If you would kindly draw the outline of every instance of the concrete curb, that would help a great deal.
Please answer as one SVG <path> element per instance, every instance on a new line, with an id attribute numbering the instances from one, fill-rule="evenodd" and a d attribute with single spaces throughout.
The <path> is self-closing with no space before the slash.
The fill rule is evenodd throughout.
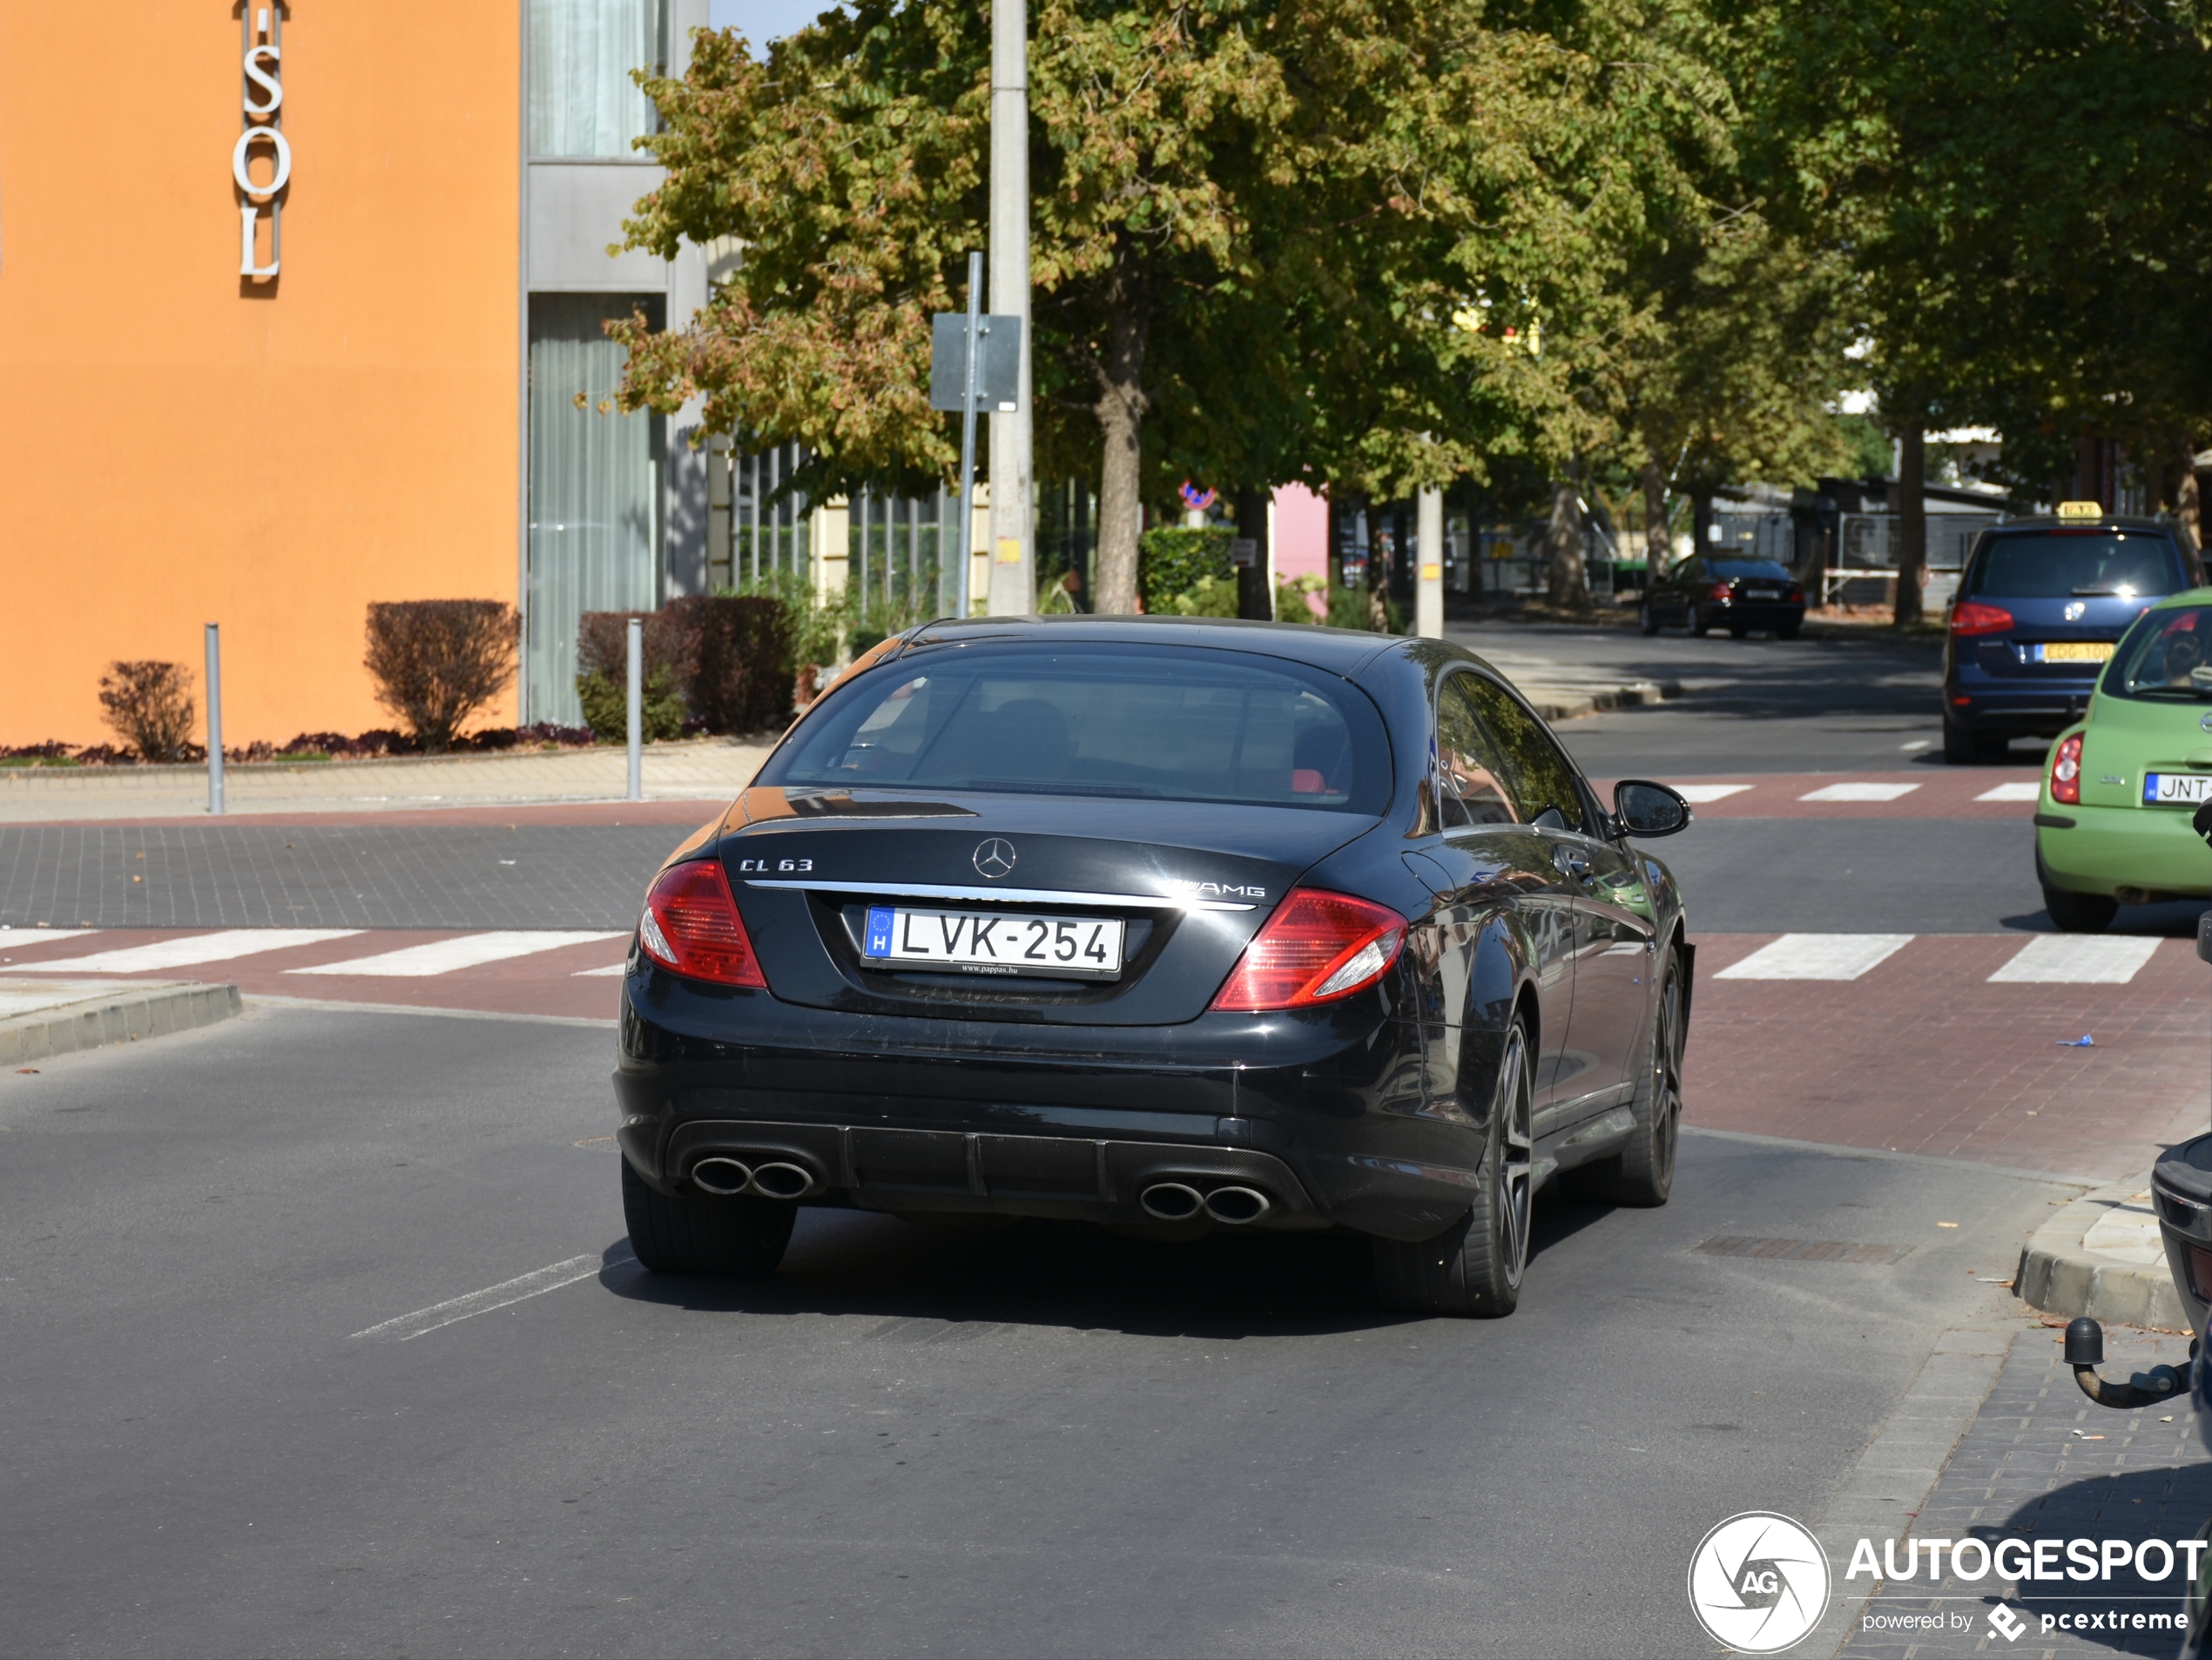
<path id="1" fill-rule="evenodd" d="M 2155 1260 L 2145 1262 L 2105 1249 L 2093 1249 L 2086 1241 L 2099 1224 L 2131 1222 L 2149 1215 L 2146 1178 L 2101 1186 L 2061 1208 L 2024 1244 L 2015 1279 L 2016 1293 L 2030 1306 L 2068 1317 L 2089 1315 L 2101 1321 L 2185 1331 L 2192 1323 L 2175 1286 L 2161 1249 Z"/>
<path id="2" fill-rule="evenodd" d="M 188 983 L 156 983 L 63 1003 L 0 1022 L 0 1065 L 12 1066 L 51 1056 L 212 1024 L 240 1013 L 243 1003 L 236 986 Z"/>
<path id="3" fill-rule="evenodd" d="M 1683 695 L 1679 681 L 1632 683 L 1576 697 L 1561 698 L 1523 691 L 1540 716 L 1548 721 L 1567 720 L 1621 707 L 1641 706 L 1677 698 Z"/>

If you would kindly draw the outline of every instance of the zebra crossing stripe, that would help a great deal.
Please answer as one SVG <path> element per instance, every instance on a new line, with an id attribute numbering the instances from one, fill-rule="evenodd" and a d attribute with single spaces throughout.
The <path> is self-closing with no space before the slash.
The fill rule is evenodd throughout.
<path id="1" fill-rule="evenodd" d="M 1855 981 L 1913 940 L 1912 935 L 1786 934 L 1716 975 L 1716 979 Z"/>
<path id="2" fill-rule="evenodd" d="M 214 932 L 87 955 L 9 965 L 7 972 L 144 973 L 221 962 L 356 935 L 364 930 L 349 928 L 324 929 L 246 928 Z"/>
<path id="3" fill-rule="evenodd" d="M 2128 984 L 2149 961 L 2160 942 L 2155 938 L 2057 935 L 2034 937 L 1987 979 L 1990 982 Z"/>
<path id="4" fill-rule="evenodd" d="M 579 944 L 627 939 L 629 931 L 508 930 L 469 935 L 360 958 L 291 969 L 289 974 L 390 977 L 430 976 Z"/>

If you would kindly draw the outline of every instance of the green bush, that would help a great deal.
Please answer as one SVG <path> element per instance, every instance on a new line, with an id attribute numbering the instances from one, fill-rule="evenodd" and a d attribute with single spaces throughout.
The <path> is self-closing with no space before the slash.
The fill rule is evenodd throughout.
<path id="1" fill-rule="evenodd" d="M 627 742 L 627 692 L 626 668 L 621 678 L 599 672 L 577 676 L 576 685 L 586 725 L 604 742 Z M 642 736 L 645 741 L 662 741 L 681 737 L 687 711 L 684 699 L 673 688 L 671 671 L 664 665 L 649 671 L 644 682 L 641 716 Z"/>
<path id="2" fill-rule="evenodd" d="M 1328 590 L 1326 625 L 1348 630 L 1401 634 L 1406 631 L 1402 613 L 1385 592 L 1333 586 Z"/>
<path id="3" fill-rule="evenodd" d="M 1191 591 L 1202 578 L 1211 577 L 1235 583 L 1231 551 L 1233 532 L 1225 527 L 1163 526 L 1143 531 L 1139 538 L 1138 586 L 1145 612 L 1155 615 L 1176 615 L 1176 597 Z"/>
<path id="4" fill-rule="evenodd" d="M 1201 577 L 1191 589 L 1173 597 L 1171 604 L 1173 612 L 1184 616 L 1233 618 L 1239 615 L 1239 591 L 1237 578 L 1209 575 Z"/>
<path id="5" fill-rule="evenodd" d="M 1324 593 L 1326 587 L 1325 578 L 1309 573 L 1277 584 L 1274 603 L 1274 617 L 1276 621 L 1312 624 L 1318 621 L 1306 602 L 1306 595 Z"/>

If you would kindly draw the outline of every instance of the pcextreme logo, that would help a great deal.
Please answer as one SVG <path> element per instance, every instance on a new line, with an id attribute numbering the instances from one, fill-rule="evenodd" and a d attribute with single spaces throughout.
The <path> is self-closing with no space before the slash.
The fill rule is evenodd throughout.
<path id="1" fill-rule="evenodd" d="M 1831 1589 L 1828 1559 L 1817 1539 L 1797 1522 L 1775 1513 L 1747 1512 L 1727 1519 L 1708 1532 L 1693 1554 L 1689 1572 L 1689 1596 L 1695 1616 L 1710 1636 L 1729 1648 L 1752 1654 L 1777 1654 L 1801 1642 L 1818 1623 L 1826 1608 Z"/>

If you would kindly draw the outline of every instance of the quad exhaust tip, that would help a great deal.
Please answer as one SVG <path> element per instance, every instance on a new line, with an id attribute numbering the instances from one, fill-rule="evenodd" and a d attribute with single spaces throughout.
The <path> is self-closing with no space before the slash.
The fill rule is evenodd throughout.
<path id="1" fill-rule="evenodd" d="M 1238 1185 L 1215 1188 L 1205 1196 L 1204 1207 L 1208 1215 L 1217 1221 L 1230 1225 L 1240 1225 L 1257 1221 L 1266 1214 L 1271 1207 L 1271 1202 L 1265 1194 L 1256 1189 Z"/>
<path id="2" fill-rule="evenodd" d="M 1150 1216 L 1163 1221 L 1184 1221 L 1197 1217 L 1201 1211 L 1215 1221 L 1227 1225 L 1243 1225 L 1259 1220 L 1274 1207 L 1270 1197 L 1258 1190 L 1243 1185 L 1219 1186 L 1204 1193 L 1186 1181 L 1162 1181 L 1145 1187 L 1139 1195 L 1140 1207 Z"/>
<path id="3" fill-rule="evenodd" d="M 1204 1205 L 1204 1199 L 1197 1189 L 1181 1182 L 1159 1182 L 1146 1187 L 1139 1196 L 1140 1205 L 1150 1217 L 1167 1221 L 1183 1221 L 1196 1216 Z"/>
<path id="4" fill-rule="evenodd" d="M 699 1159 L 690 1170 L 691 1181 L 703 1191 L 718 1197 L 755 1196 L 786 1201 L 796 1200 L 813 1191 L 818 1184 L 814 1173 L 800 1164 L 778 1159 L 751 1166 L 737 1157 L 716 1155 Z"/>
<path id="5" fill-rule="evenodd" d="M 742 1193 L 755 1181 L 753 1170 L 737 1159 L 723 1157 L 711 1157 L 700 1160 L 692 1166 L 690 1173 L 691 1181 L 703 1191 L 718 1196 L 735 1196 Z"/>

